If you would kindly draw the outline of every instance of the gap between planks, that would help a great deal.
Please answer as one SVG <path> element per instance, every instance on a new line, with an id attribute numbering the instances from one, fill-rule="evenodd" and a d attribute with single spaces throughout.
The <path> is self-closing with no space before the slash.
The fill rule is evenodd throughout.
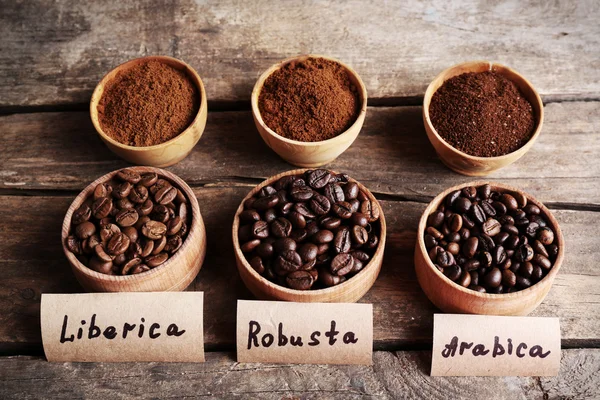
<path id="1" fill-rule="evenodd" d="M 250 189 L 265 180 L 265 178 L 234 176 L 230 177 L 219 177 L 213 181 L 189 181 L 185 182 L 193 189 L 210 188 L 223 188 L 246 187 Z M 51 189 L 47 190 L 39 189 L 14 189 L 0 188 L 0 196 L 19 196 L 32 197 L 36 196 L 47 197 L 76 197 L 80 191 L 68 189 L 67 190 Z M 544 203 L 549 209 L 558 210 L 600 212 L 600 204 L 563 202 L 546 202 Z M 428 204 L 433 198 L 432 196 L 420 195 L 411 196 L 386 193 L 371 190 L 378 200 L 382 200 L 398 202 L 413 202 L 417 203 Z"/>
<path id="2" fill-rule="evenodd" d="M 63 103 L 65 104 L 43 105 L 11 106 L 0 107 L 0 116 L 17 114 L 40 113 L 67 112 L 76 112 L 87 111 L 89 108 L 89 103 Z M 400 97 L 368 98 L 368 107 L 400 107 L 421 106 L 423 103 L 423 96 L 410 96 L 408 97 Z M 232 101 L 212 101 L 208 100 L 208 111 L 213 112 L 251 111 L 250 102 L 246 100 Z M 600 95 L 584 95 L 560 94 L 541 96 L 544 105 L 555 103 L 576 102 L 596 102 L 600 101 Z"/>

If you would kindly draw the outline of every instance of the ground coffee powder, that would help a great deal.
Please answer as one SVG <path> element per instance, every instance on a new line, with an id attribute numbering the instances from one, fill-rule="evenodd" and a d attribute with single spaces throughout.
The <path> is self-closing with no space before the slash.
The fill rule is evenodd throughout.
<path id="1" fill-rule="evenodd" d="M 121 72 L 107 84 L 98 105 L 99 122 L 104 132 L 112 138 L 121 143 L 138 147 L 150 146 L 162 143 L 174 138 L 186 129 L 192 122 L 199 110 L 200 96 L 198 89 L 185 72 L 160 62 L 151 61 L 140 64 Z"/>
<path id="2" fill-rule="evenodd" d="M 433 125 L 442 138 L 452 146 L 470 155 L 482 157 L 493 157 L 510 153 L 522 147 L 531 137 L 535 128 L 535 121 L 532 107 L 513 82 L 493 71 L 477 73 L 466 73 L 447 80 L 433 95 L 429 110 L 430 117 Z"/>
<path id="3" fill-rule="evenodd" d="M 259 110 L 266 125 L 276 133 L 289 139 L 306 142 L 314 142 L 330 139 L 344 132 L 355 122 L 360 110 L 360 101 L 356 87 L 352 84 L 346 71 L 339 63 L 320 58 L 309 58 L 303 62 L 291 62 L 275 72 L 267 78 L 259 96 Z"/>

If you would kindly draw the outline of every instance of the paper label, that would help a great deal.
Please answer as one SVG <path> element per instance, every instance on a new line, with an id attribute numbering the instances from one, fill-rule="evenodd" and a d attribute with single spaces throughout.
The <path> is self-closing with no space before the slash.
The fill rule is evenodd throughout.
<path id="1" fill-rule="evenodd" d="M 368 365 L 372 364 L 373 327 L 373 310 L 371 304 L 317 303 L 303 303 L 238 300 L 237 319 L 237 361 L 242 362 L 295 363 L 306 364 L 359 364 Z"/>
<path id="2" fill-rule="evenodd" d="M 168 362 L 204 362 L 203 321 L 203 292 L 156 292 L 154 293 L 103 293 L 81 294 L 43 294 L 41 301 L 41 327 L 43 346 L 48 361 L 53 362 L 75 361 L 80 362 L 130 362 L 145 361 Z"/>
<path id="3" fill-rule="evenodd" d="M 561 349 L 559 318 L 521 317 L 443 314 L 434 314 L 434 331 L 431 376 L 557 376 L 560 367 Z"/>

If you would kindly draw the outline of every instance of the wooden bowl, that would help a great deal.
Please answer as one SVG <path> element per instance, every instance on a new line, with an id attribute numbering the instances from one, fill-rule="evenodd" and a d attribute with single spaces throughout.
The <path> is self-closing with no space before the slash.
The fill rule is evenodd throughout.
<path id="1" fill-rule="evenodd" d="M 554 217 L 544 205 L 532 196 L 512 187 L 502 184 L 479 181 L 457 185 L 446 190 L 433 199 L 421 216 L 418 228 L 414 259 L 416 273 L 420 286 L 433 304 L 444 312 L 453 313 L 485 314 L 492 315 L 527 315 L 541 303 L 548 293 L 561 266 L 564 256 L 564 239 L 558 223 Z M 493 190 L 500 190 L 524 194 L 528 202 L 534 204 L 540 208 L 548 223 L 555 233 L 555 239 L 559 248 L 559 252 L 551 270 L 541 281 L 526 289 L 516 292 L 504 294 L 498 294 L 480 293 L 461 286 L 452 281 L 439 271 L 430 260 L 424 241 L 424 235 L 428 218 L 438 207 L 450 192 L 470 186 L 477 187 L 487 183 L 491 184 Z"/>
<path id="2" fill-rule="evenodd" d="M 454 171 L 467 176 L 485 176 L 518 160 L 531 148 L 541 131 L 544 118 L 544 112 L 542 100 L 530 82 L 517 72 L 505 66 L 487 61 L 474 61 L 456 65 L 441 72 L 430 84 L 425 93 L 423 104 L 423 119 L 427 135 L 436 152 L 444 164 Z M 530 139 L 525 145 L 513 152 L 505 155 L 494 157 L 478 157 L 467 154 L 453 147 L 438 134 L 431 121 L 429 113 L 429 109 L 432 97 L 439 87 L 447 80 L 455 76 L 470 72 L 483 72 L 486 71 L 494 71 L 504 76 L 515 84 L 532 106 L 536 123 L 536 127 Z"/>
<path id="3" fill-rule="evenodd" d="M 251 106 L 255 124 L 261 136 L 267 145 L 285 160 L 291 164 L 302 167 L 313 168 L 332 162 L 350 146 L 358 136 L 364 122 L 367 108 L 367 95 L 366 88 L 360 77 L 352 68 L 336 59 L 320 55 L 311 54 L 288 58 L 272 66 L 261 75 L 255 85 L 251 97 Z M 361 104 L 359 115 L 354 123 L 347 130 L 335 137 L 327 140 L 316 142 L 305 142 L 293 140 L 281 136 L 268 127 L 263 120 L 258 107 L 259 96 L 266 79 L 272 74 L 290 62 L 304 61 L 309 58 L 323 58 L 337 63 L 346 69 L 351 81 L 357 88 Z"/>
<path id="4" fill-rule="evenodd" d="M 103 274 L 95 271 L 84 265 L 66 248 L 65 241 L 71 230 L 71 220 L 73 212 L 91 195 L 98 184 L 111 180 L 119 170 L 111 172 L 99 178 L 86 187 L 74 200 L 67 211 L 63 222 L 61 238 L 63 250 L 79 283 L 88 291 L 97 292 L 138 292 L 161 291 L 181 291 L 188 287 L 195 278 L 200 270 L 204 260 L 206 251 L 206 235 L 205 228 L 196 197 L 190 187 L 179 177 L 167 171 L 151 167 L 129 167 L 139 173 L 156 172 L 160 177 L 169 181 L 176 187 L 183 191 L 190 204 L 192 219 L 188 234 L 181 247 L 176 253 L 163 264 L 146 272 L 124 276 Z"/>
<path id="5" fill-rule="evenodd" d="M 185 62 L 168 56 L 147 56 L 126 62 L 118 66 L 103 77 L 93 92 L 90 104 L 90 113 L 93 125 L 101 138 L 112 152 L 129 162 L 135 164 L 159 167 L 166 167 L 174 164 L 185 158 L 192 150 L 200 138 L 205 128 L 207 117 L 207 98 L 203 83 L 196 71 Z M 103 94 L 106 84 L 120 72 L 139 64 L 150 61 L 157 61 L 168 65 L 179 70 L 185 71 L 188 76 L 196 86 L 200 95 L 200 106 L 197 114 L 192 122 L 182 133 L 170 140 L 157 145 L 142 147 L 130 146 L 119 142 L 107 135 L 103 130 L 99 122 L 98 111 L 98 104 Z"/>
<path id="6" fill-rule="evenodd" d="M 239 216 L 243 210 L 245 201 L 256 194 L 262 187 L 272 184 L 283 176 L 303 174 L 307 169 L 298 169 L 285 172 L 271 177 L 254 188 L 242 201 L 235 214 L 232 231 L 233 243 L 237 266 L 242 280 L 248 289 L 259 299 L 301 302 L 355 302 L 364 296 L 374 283 L 381 269 L 386 239 L 386 223 L 383 211 L 380 204 L 380 218 L 381 230 L 379 244 L 373 256 L 367 265 L 357 274 L 343 283 L 329 288 L 314 290 L 296 290 L 281 286 L 268 280 L 254 270 L 250 265 L 241 250 L 238 238 L 238 230 L 240 225 Z M 377 201 L 371 192 L 357 181 L 350 179 L 351 182 L 356 182 L 361 190 L 365 192 L 372 201 Z"/>

